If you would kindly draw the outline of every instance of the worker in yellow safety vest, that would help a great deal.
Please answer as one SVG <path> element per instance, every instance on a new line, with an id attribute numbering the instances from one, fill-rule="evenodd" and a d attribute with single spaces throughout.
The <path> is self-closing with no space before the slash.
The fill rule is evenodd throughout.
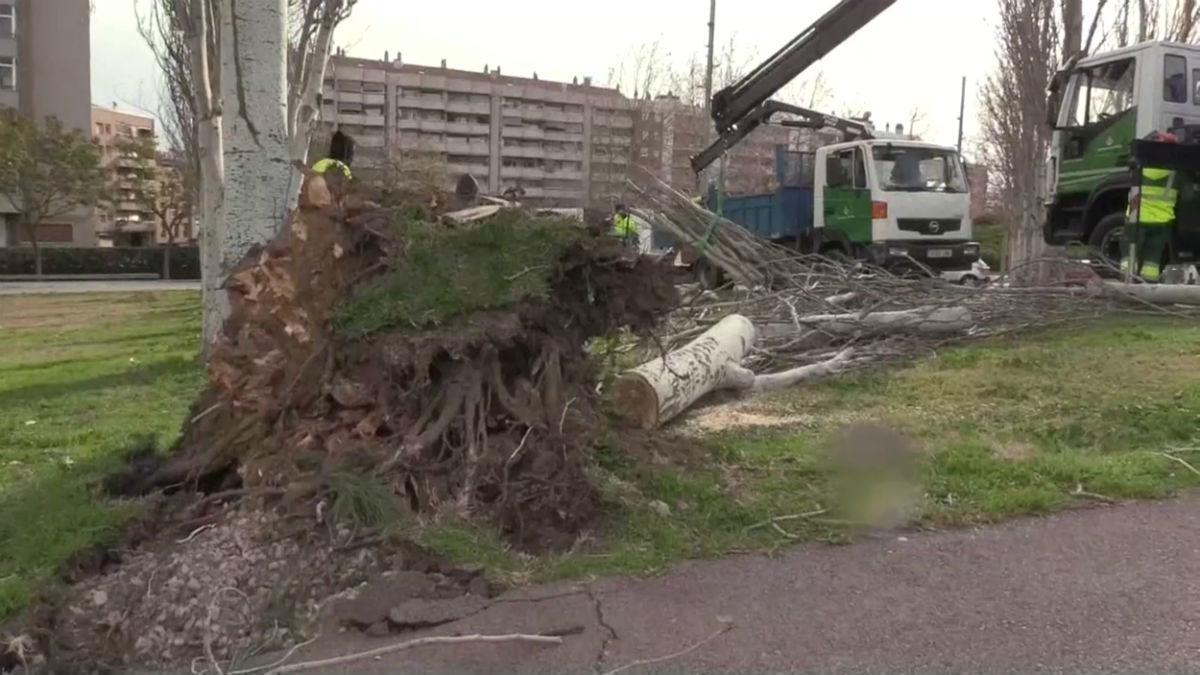
<path id="1" fill-rule="evenodd" d="M 330 143 L 330 150 L 328 156 L 317 161 L 311 168 L 315 173 L 324 174 L 334 171 L 347 180 L 352 178 L 350 167 L 353 158 L 354 142 L 352 138 L 339 129 L 334 133 Z"/>
<path id="2" fill-rule="evenodd" d="M 1170 245 L 1172 229 L 1176 220 L 1176 208 L 1179 192 L 1175 185 L 1176 175 L 1170 170 L 1146 167 L 1142 171 L 1142 180 L 1135 197 L 1131 199 L 1127 215 L 1127 224 L 1122 249 L 1121 272 L 1125 274 L 1132 272 L 1150 283 L 1159 281 L 1162 274 L 1162 266 Z"/>
<path id="3" fill-rule="evenodd" d="M 620 238 L 625 244 L 635 247 L 639 245 L 639 237 L 636 225 L 629 211 L 628 207 L 623 204 L 619 204 L 612 219 L 613 226 L 612 231 L 613 236 Z"/>

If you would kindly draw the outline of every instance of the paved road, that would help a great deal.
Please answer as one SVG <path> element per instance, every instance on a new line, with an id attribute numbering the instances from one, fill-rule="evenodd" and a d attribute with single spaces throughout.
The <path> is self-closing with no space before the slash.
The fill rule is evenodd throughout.
<path id="1" fill-rule="evenodd" d="M 509 594 L 484 612 L 426 634 L 537 632 L 581 626 L 583 630 L 560 646 L 491 645 L 425 647 L 321 673 L 464 672 L 601 672 L 642 659 L 674 653 L 704 639 L 720 626 L 718 617 L 731 619 L 735 627 L 692 653 L 648 669 L 638 667 L 623 672 L 1009 672 L 1200 672 L 1200 499 L 1171 502 L 1092 509 L 972 531 L 885 537 L 848 546 L 805 545 L 772 559 L 750 555 L 681 565 L 665 576 L 647 580 L 611 579 L 580 587 L 549 587 Z M 324 657 L 381 646 L 397 638 L 378 640 L 344 634 L 317 644 L 301 658 Z"/>
<path id="2" fill-rule="evenodd" d="M 0 296 L 9 295 L 58 294 L 91 293 L 113 293 L 177 291 L 200 291 L 200 281 L 176 281 L 148 280 L 146 281 L 56 281 L 34 282 L 0 282 Z"/>

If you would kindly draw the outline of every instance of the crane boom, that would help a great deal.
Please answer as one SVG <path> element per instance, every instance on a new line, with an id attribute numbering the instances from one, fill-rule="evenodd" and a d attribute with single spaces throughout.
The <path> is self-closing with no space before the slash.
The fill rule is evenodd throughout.
<path id="1" fill-rule="evenodd" d="M 737 133 L 738 126 L 788 83 L 890 7 L 897 0 L 841 0 L 838 4 L 782 48 L 737 82 L 717 92 L 712 98 L 712 115 L 720 138 L 713 146 L 693 159 L 693 168 L 699 171 L 723 151 L 746 135 Z M 703 165 L 698 165 L 701 157 L 712 157 Z M 765 117 L 760 114 L 755 117 L 760 124 Z"/>

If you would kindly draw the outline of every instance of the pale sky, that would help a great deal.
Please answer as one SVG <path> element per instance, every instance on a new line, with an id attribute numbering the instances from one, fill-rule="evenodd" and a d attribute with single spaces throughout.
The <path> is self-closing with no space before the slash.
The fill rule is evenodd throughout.
<path id="1" fill-rule="evenodd" d="M 371 59 L 401 51 L 405 62 L 434 65 L 446 58 L 450 67 L 473 70 L 499 66 L 508 74 L 570 81 L 572 77 L 589 75 L 604 84 L 611 69 L 645 45 L 657 41 L 680 66 L 694 54 L 703 54 L 707 40 L 708 0 L 606 0 L 599 2 L 560 0 L 359 0 L 351 19 L 340 28 L 335 41 L 352 55 Z M 968 77 L 966 153 L 972 156 L 977 87 L 993 63 L 995 0 L 901 0 L 815 66 L 807 77 L 822 73 L 833 94 L 826 111 L 841 114 L 869 110 L 876 125 L 908 121 L 914 107 L 925 113 L 925 140 L 948 144 L 956 141 L 961 78 Z M 92 31 L 93 102 L 157 111 L 157 72 L 151 56 L 136 31 L 135 9 L 148 7 L 150 0 L 94 0 Z M 755 63 L 774 52 L 835 4 L 835 0 L 717 0 L 717 44 L 719 49 L 732 40 L 739 59 Z"/>

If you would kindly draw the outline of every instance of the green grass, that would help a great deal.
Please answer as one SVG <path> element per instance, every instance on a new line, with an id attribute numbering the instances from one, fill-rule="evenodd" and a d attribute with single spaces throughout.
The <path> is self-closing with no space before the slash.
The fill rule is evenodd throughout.
<path id="1" fill-rule="evenodd" d="M 400 225 L 405 243 L 404 262 L 340 307 L 334 324 L 343 335 L 360 337 L 391 328 L 421 329 L 442 324 L 455 317 L 481 310 L 502 308 L 526 297 L 547 297 L 550 291 L 550 279 L 563 250 L 579 233 L 578 228 L 558 219 L 531 219 L 526 215 L 514 211 L 504 212 L 479 224 L 451 229 L 418 221 L 409 221 Z"/>
<path id="2" fill-rule="evenodd" d="M 95 486 L 96 479 L 116 466 L 128 448 L 154 439 L 161 447 L 172 442 L 201 382 L 198 365 L 199 299 L 196 293 L 0 297 L 0 332 L 4 346 L 0 357 L 0 517 L 0 619 L 22 609 L 38 589 L 55 578 L 62 565 L 79 553 L 115 540 L 123 521 L 135 511 L 132 504 L 100 497 Z"/>
<path id="3" fill-rule="evenodd" d="M 732 428 L 693 441 L 701 448 L 666 463 L 633 456 L 613 434 L 595 452 L 591 473 L 603 496 L 608 515 L 603 531 L 568 554 L 534 557 L 514 553 L 489 530 L 455 521 L 396 518 L 378 486 L 352 475 L 338 477 L 338 511 L 362 526 L 391 521 L 419 542 L 455 560 L 477 562 L 516 582 L 657 571 L 676 561 L 743 550 L 771 551 L 801 540 L 844 542 L 856 534 L 853 486 L 833 449 L 844 426 L 862 421 L 885 425 L 909 438 L 917 449 L 912 502 L 903 522 L 920 526 L 954 527 L 1048 512 L 1087 502 L 1071 493 L 1077 489 L 1115 499 L 1157 499 L 1200 485 L 1200 478 L 1160 453 L 1171 450 L 1200 467 L 1200 355 L 1200 326 L 1166 320 L 1128 320 L 944 350 L 936 357 L 899 370 L 848 377 L 756 399 L 751 412 L 793 420 L 778 428 Z M 77 553 L 114 540 L 135 505 L 101 497 L 95 479 L 116 465 L 130 446 L 154 437 L 160 447 L 170 444 L 201 382 L 197 365 L 198 299 L 194 293 L 164 295 L 0 298 L 0 432 L 0 618 L 18 611 Z M 822 515 L 771 522 L 771 518 L 819 511 Z M 655 499 L 671 508 L 665 517 L 648 506 Z"/>
<path id="4" fill-rule="evenodd" d="M 847 474 L 834 450 L 845 426 L 868 422 L 897 431 L 916 448 L 908 501 L 899 524 L 927 527 L 957 527 L 1050 512 L 1093 501 L 1070 493 L 1078 490 L 1116 500 L 1163 498 L 1200 485 L 1199 477 L 1161 453 L 1172 451 L 1200 466 L 1200 333 L 1195 324 L 1141 319 L 956 348 L 896 372 L 866 374 L 775 394 L 755 401 L 752 412 L 801 421 L 781 428 L 732 429 L 698 440 L 706 449 L 683 468 L 633 462 L 612 446 L 598 451 L 596 471 L 612 516 L 602 544 L 560 557 L 532 559 L 510 554 L 495 538 L 454 522 L 429 528 L 417 535 L 436 550 L 461 560 L 482 560 L 518 580 L 652 572 L 680 559 L 711 556 L 738 550 L 770 550 L 801 540 L 844 541 L 862 526 L 864 484 L 874 499 L 896 483 Z M 668 518 L 655 514 L 646 504 L 657 499 L 672 507 Z M 770 522 L 773 517 L 828 511 L 818 516 Z"/>
<path id="5" fill-rule="evenodd" d="M 974 239 L 981 244 L 981 258 L 995 271 L 1001 271 L 1001 263 L 1004 258 L 1005 248 L 1007 239 L 1006 234 L 1006 226 L 1002 223 L 995 223 L 988 220 L 982 222 L 977 222 L 974 227 Z"/>

